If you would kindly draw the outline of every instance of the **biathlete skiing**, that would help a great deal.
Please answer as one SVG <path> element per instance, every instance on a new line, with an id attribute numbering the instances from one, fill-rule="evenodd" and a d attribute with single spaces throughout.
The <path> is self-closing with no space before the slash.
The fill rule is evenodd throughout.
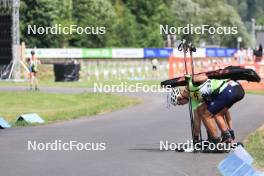
<path id="1" fill-rule="evenodd" d="M 208 142 L 216 144 L 221 143 L 233 143 L 235 139 L 235 134 L 232 125 L 232 121 L 229 109 L 236 103 L 243 99 L 245 93 L 243 88 L 237 80 L 245 80 L 253 82 L 260 82 L 260 78 L 254 70 L 231 66 L 218 70 L 195 74 L 194 73 L 192 53 L 196 51 L 195 47 L 191 44 L 187 44 L 184 39 L 177 49 L 184 52 L 186 75 L 161 82 L 162 87 L 172 88 L 170 103 L 174 105 L 183 105 L 189 103 L 189 107 L 191 123 L 192 139 L 194 144 L 202 141 L 201 126 L 202 121 L 208 133 Z M 192 68 L 192 75 L 188 74 L 186 58 L 186 52 L 190 52 Z M 218 135 L 217 130 L 217 126 L 221 132 L 221 135 Z"/>
<path id="2" fill-rule="evenodd" d="M 232 128 L 232 122 L 230 114 L 228 110 L 230 108 L 237 102 L 241 100 L 244 96 L 244 91 L 241 85 L 237 82 L 230 80 L 223 80 L 209 79 L 205 74 L 203 75 L 193 76 L 194 80 L 192 82 L 190 76 L 186 76 L 189 81 L 189 90 L 185 87 L 182 91 L 178 88 L 174 88 L 172 92 L 171 99 L 172 104 L 177 105 L 175 104 L 182 105 L 187 104 L 189 101 L 188 94 L 190 93 L 192 100 L 192 104 L 194 115 L 193 133 L 194 139 L 194 143 L 199 142 L 199 134 L 201 121 L 203 122 L 207 130 L 208 134 L 208 141 L 215 143 L 224 142 L 229 143 L 234 141 L 235 137 L 234 131 Z M 215 121 L 221 133 L 221 136 L 218 136 Z"/>
<path id="3" fill-rule="evenodd" d="M 37 91 L 39 90 L 38 85 L 37 73 L 38 71 L 38 65 L 41 64 L 40 60 L 37 59 L 35 55 L 35 52 L 33 51 L 31 51 L 31 58 L 28 59 L 27 62 L 29 72 L 30 84 L 30 90 L 33 90 L 33 86 L 36 92 Z"/>

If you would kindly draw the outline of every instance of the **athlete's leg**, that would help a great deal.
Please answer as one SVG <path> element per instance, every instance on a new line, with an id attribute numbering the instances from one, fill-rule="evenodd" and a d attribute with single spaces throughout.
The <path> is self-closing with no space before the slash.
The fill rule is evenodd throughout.
<path id="1" fill-rule="evenodd" d="M 219 128 L 221 132 L 222 142 L 232 142 L 233 139 L 234 141 L 234 139 L 231 134 L 229 127 L 225 119 L 225 117 L 226 109 L 223 109 L 222 111 L 215 115 L 215 117 L 214 117 L 218 127 Z"/>
<path id="2" fill-rule="evenodd" d="M 193 131 L 194 135 L 193 133 L 194 139 L 195 141 L 193 142 L 197 142 L 199 141 L 199 137 L 201 128 L 201 119 L 197 111 L 198 110 L 194 110 L 194 118 Z"/>
<path id="3" fill-rule="evenodd" d="M 32 72 L 30 72 L 30 89 L 32 89 L 34 85 L 34 73 Z"/>
<path id="4" fill-rule="evenodd" d="M 217 132 L 217 128 L 216 128 L 214 119 L 212 118 L 213 116 L 214 115 L 210 113 L 207 109 L 207 105 L 204 103 L 198 107 L 197 110 L 198 114 L 201 118 L 205 126 L 209 133 L 212 138 L 218 138 Z"/>
<path id="5" fill-rule="evenodd" d="M 231 129 L 233 128 L 232 125 L 232 121 L 230 113 L 228 109 L 229 108 L 225 108 L 224 113 L 225 120 L 230 130 Z"/>
<path id="6" fill-rule="evenodd" d="M 226 109 L 225 115 L 227 124 L 228 124 L 229 128 L 229 134 L 230 134 L 232 139 L 234 140 L 235 138 L 235 134 L 232 125 L 232 121 L 231 116 L 228 110 L 230 108 L 236 103 L 242 99 L 244 98 L 245 93 L 243 88 L 239 83 L 230 81 L 232 86 L 229 90 L 230 93 L 228 97 L 227 95 L 227 101 L 228 103 L 225 109 Z M 224 135 L 225 134 L 221 135 L 224 136 Z"/>
<path id="7" fill-rule="evenodd" d="M 229 124 L 231 128 L 232 127 L 230 115 L 227 110 L 227 108 L 229 108 L 235 103 L 242 99 L 244 95 L 243 88 L 242 89 L 240 85 L 233 86 L 231 85 L 228 85 L 223 91 L 210 102 L 208 104 L 208 111 L 212 113 L 217 115 L 219 112 L 225 114 L 223 115 L 227 115 L 226 118 L 228 118 L 228 126 L 226 121 L 223 120 L 226 120 L 221 118 L 217 116 L 216 117 L 216 121 L 222 133 L 222 141 L 226 141 L 228 142 L 232 141 L 233 138 L 234 140 L 234 135 L 232 136 L 230 131 Z"/>
<path id="8" fill-rule="evenodd" d="M 226 111 L 224 108 L 223 110 L 215 115 L 214 118 L 220 131 L 222 132 L 220 133 L 223 133 L 229 130 L 229 128 L 226 122 L 225 117 L 225 111 Z"/>
<path id="9" fill-rule="evenodd" d="M 218 113 L 217 115 L 213 116 L 214 117 L 206 120 L 211 122 L 205 122 L 208 123 L 215 124 L 215 122 L 218 126 L 218 127 L 222 133 L 228 130 L 229 130 L 229 129 L 226 123 L 225 122 L 224 117 L 224 113 Z M 195 139 L 199 139 L 199 136 L 201 128 L 201 122 L 202 120 L 197 111 L 195 109 L 194 114 L 194 135 Z M 208 139 L 209 141 L 212 137 L 208 130 L 207 131 Z M 216 128 L 215 126 L 214 128 Z"/>
<path id="10" fill-rule="evenodd" d="M 213 118 L 206 120 L 209 121 L 207 120 L 214 121 L 215 119 L 215 122 L 220 130 L 223 135 L 226 131 L 230 131 L 229 127 L 225 120 L 225 111 L 227 110 L 223 110 L 223 111 L 213 116 Z M 201 127 L 201 117 L 199 116 L 197 111 L 194 111 L 194 137 L 198 139 L 199 139 L 199 134 Z M 210 131 L 207 131 L 208 139 L 209 141 L 212 137 L 209 132 Z M 214 122 L 209 122 L 213 124 Z"/>
<path id="11" fill-rule="evenodd" d="M 194 110 L 193 112 L 194 118 L 192 129 L 193 137 L 194 137 L 193 139 L 195 143 L 199 142 L 199 138 L 201 126 L 201 119 L 197 111 L 198 110 Z M 182 88 L 184 89 L 180 89 L 180 92 L 178 96 L 177 97 L 177 104 L 179 105 L 183 105 L 188 103 L 189 101 L 188 95 L 189 93 L 186 87 Z"/>
<path id="12" fill-rule="evenodd" d="M 229 108 L 225 108 L 224 115 L 225 120 L 229 129 L 228 129 L 231 136 L 234 141 L 235 139 L 235 133 L 233 129 L 232 121 L 230 113 L 228 109 Z"/>
<path id="13" fill-rule="evenodd" d="M 38 84 L 37 73 L 34 73 L 35 81 L 35 90 L 39 89 L 38 88 Z"/>

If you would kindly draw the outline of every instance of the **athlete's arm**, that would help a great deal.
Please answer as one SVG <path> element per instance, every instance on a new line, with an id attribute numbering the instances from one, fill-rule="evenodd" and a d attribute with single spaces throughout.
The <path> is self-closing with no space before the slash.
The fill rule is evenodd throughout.
<path id="1" fill-rule="evenodd" d="M 182 90 L 181 91 L 179 98 L 178 96 L 177 103 L 179 105 L 183 105 L 188 103 L 189 102 L 188 91 L 186 87 Z"/>
<path id="2" fill-rule="evenodd" d="M 37 64 L 42 64 L 40 60 L 41 59 L 36 58 Z"/>
<path id="3" fill-rule="evenodd" d="M 204 72 L 203 74 L 195 75 L 193 77 L 193 82 L 196 84 L 201 84 L 207 80 L 208 78 L 206 74 Z"/>

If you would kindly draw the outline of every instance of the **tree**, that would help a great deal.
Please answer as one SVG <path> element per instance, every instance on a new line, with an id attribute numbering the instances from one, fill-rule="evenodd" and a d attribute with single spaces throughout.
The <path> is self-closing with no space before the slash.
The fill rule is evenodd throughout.
<path id="1" fill-rule="evenodd" d="M 244 22 L 249 21 L 251 21 L 252 18 L 254 18 L 258 20 L 263 15 L 264 9 L 264 1 L 262 0 L 228 0 L 227 2 L 236 10 L 237 10 L 239 14 Z"/>
<path id="2" fill-rule="evenodd" d="M 172 13 L 169 6 L 170 0 L 157 0 L 154 2 L 150 0 L 126 0 L 124 1 L 131 12 L 135 17 L 138 24 L 137 30 L 138 30 L 137 36 L 137 40 L 138 46 L 143 47 L 163 47 L 164 36 L 159 33 L 159 25 L 171 24 L 173 20 Z"/>
<path id="3" fill-rule="evenodd" d="M 195 26 L 199 26 L 203 24 L 202 18 L 203 20 L 203 18 L 200 6 L 199 4 L 194 2 L 191 0 L 182 1 L 180 0 L 174 0 L 172 5 L 171 8 L 172 12 L 173 10 L 173 14 L 175 18 L 175 20 L 174 25 L 178 27 L 184 27 L 188 24 L 192 24 Z M 184 38 L 193 42 L 197 44 L 199 44 L 200 38 L 202 38 L 198 35 L 188 35 L 178 34 L 178 38 Z"/>
<path id="4" fill-rule="evenodd" d="M 174 0 L 172 7 L 172 11 L 173 10 L 177 20 L 180 22 L 181 26 L 186 26 L 186 24 L 193 24 L 194 26 L 207 25 L 217 28 L 218 27 L 238 27 L 238 35 L 229 35 L 219 34 L 221 35 L 216 34 L 212 35 L 207 33 L 203 35 L 192 35 L 184 36 L 186 39 L 191 38 L 198 46 L 200 41 L 206 41 L 207 44 L 212 45 L 218 45 L 232 47 L 236 47 L 236 38 L 240 35 L 243 39 L 243 45 L 249 45 L 250 43 L 249 36 L 244 25 L 241 20 L 237 13 L 230 5 L 226 4 L 225 0 L 216 1 L 212 0 L 190 0 L 184 1 L 178 0 Z"/>
<path id="5" fill-rule="evenodd" d="M 87 27 L 105 27 L 106 31 L 106 33 L 101 35 L 94 35 L 90 34 L 90 35 L 85 34 L 81 35 L 77 34 L 74 35 L 72 40 L 71 41 L 71 45 L 81 47 L 107 47 L 112 46 L 115 42 L 115 38 L 116 38 L 114 29 L 115 29 L 117 22 L 117 17 L 113 7 L 109 0 L 75 0 L 73 6 L 73 16 L 74 20 L 78 26 Z"/>
<path id="6" fill-rule="evenodd" d="M 247 20 L 248 10 L 248 6 L 246 2 L 243 2 L 239 4 L 238 7 L 238 13 L 239 13 L 242 20 L 246 21 Z"/>
<path id="7" fill-rule="evenodd" d="M 41 35 L 37 34 L 36 35 L 30 34 L 29 36 L 28 31 L 28 25 L 34 25 L 44 27 L 49 26 L 53 26 L 56 17 L 55 14 L 56 9 L 56 5 L 55 1 L 51 0 L 22 0 L 21 3 L 20 13 L 21 15 L 20 21 L 21 39 L 23 42 L 24 40 L 26 44 L 31 47 L 54 47 L 58 46 L 58 41 L 53 38 L 56 36 L 49 34 L 45 34 Z"/>
<path id="8" fill-rule="evenodd" d="M 225 26 L 238 26 L 238 35 L 185 35 L 180 34 L 177 38 L 184 38 L 192 40 L 198 45 L 201 41 L 205 41 L 209 44 L 227 46 L 232 47 L 236 47 L 236 38 L 239 36 L 243 38 L 243 45 L 249 45 L 250 41 L 249 35 L 245 26 L 254 17 L 259 24 L 264 23 L 264 0 L 183 0 L 109 0 L 65 0 L 61 1 L 45 0 L 21 0 L 21 21 L 20 26 L 22 39 L 31 47 L 66 47 L 70 46 L 77 47 L 163 47 L 163 42 L 167 35 L 160 34 L 160 25 L 166 25 L 180 27 L 189 24 L 196 26 L 207 24 L 214 27 Z M 106 34 L 95 34 L 53 35 L 49 34 L 37 35 L 27 35 L 27 25 L 34 25 L 46 27 L 60 24 L 62 28 L 74 24 L 83 27 L 93 27 L 95 31 L 102 27 L 106 28 Z"/>
<path id="9" fill-rule="evenodd" d="M 116 41 L 114 45 L 114 46 L 123 47 L 136 47 L 138 46 L 137 39 L 138 32 L 136 19 L 135 16 L 133 16 L 128 8 L 126 8 L 126 7 L 121 0 L 115 0 L 115 1 L 114 5 L 117 16 L 117 24 L 115 30 Z"/>
<path id="10" fill-rule="evenodd" d="M 54 20 L 56 24 L 61 24 L 62 27 L 68 27 L 74 23 L 72 16 L 72 12 L 73 8 L 72 4 L 72 0 L 64 0 L 62 1 L 54 1 L 56 9 L 55 13 L 54 14 L 55 16 Z M 56 38 L 58 39 L 59 47 L 65 47 L 69 46 L 69 41 L 72 37 L 72 35 L 66 34 L 61 34 Z"/>

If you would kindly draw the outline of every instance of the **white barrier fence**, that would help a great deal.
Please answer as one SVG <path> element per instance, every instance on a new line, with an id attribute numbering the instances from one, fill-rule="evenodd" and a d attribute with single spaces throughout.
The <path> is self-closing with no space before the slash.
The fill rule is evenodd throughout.
<path id="1" fill-rule="evenodd" d="M 98 80 L 96 81 L 105 80 L 143 80 L 160 79 L 167 78 L 168 76 L 168 71 L 169 67 L 168 62 L 167 60 L 160 60 L 157 66 L 157 70 L 153 70 L 152 68 L 152 64 L 150 60 L 126 60 L 120 61 L 110 60 L 112 61 L 106 60 L 82 60 L 81 63 L 81 79 L 86 80 Z"/>

